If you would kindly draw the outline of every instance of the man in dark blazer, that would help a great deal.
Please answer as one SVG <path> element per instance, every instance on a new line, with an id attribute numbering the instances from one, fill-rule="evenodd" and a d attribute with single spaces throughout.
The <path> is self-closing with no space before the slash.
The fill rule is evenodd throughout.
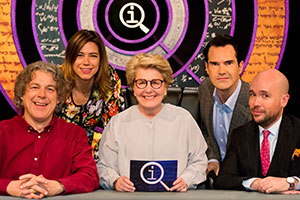
<path id="1" fill-rule="evenodd" d="M 219 35 L 209 42 L 204 51 L 206 71 L 210 77 L 204 80 L 199 87 L 199 98 L 201 118 L 201 129 L 208 145 L 207 155 L 209 161 L 207 169 L 207 173 L 213 170 L 218 174 L 219 166 L 225 156 L 228 145 L 230 143 L 229 139 L 233 129 L 251 120 L 251 114 L 248 107 L 249 91 L 249 84 L 241 80 L 239 75 L 242 71 L 244 63 L 240 54 L 238 44 L 236 40 L 233 37 L 225 35 Z"/>
<path id="2" fill-rule="evenodd" d="M 295 189 L 299 189 L 300 165 L 300 120 L 290 115 L 283 115 L 283 111 L 289 99 L 288 88 L 288 81 L 284 75 L 275 69 L 271 69 L 261 72 L 255 76 L 250 85 L 250 93 L 249 104 L 250 110 L 253 116 L 253 120 L 233 131 L 230 145 L 224 160 L 221 166 L 220 172 L 216 182 L 216 187 L 221 189 L 250 190 L 255 190 L 260 192 L 269 193 L 279 192 L 284 193 L 300 193 Z M 267 153 L 265 153 L 267 147 Z"/>

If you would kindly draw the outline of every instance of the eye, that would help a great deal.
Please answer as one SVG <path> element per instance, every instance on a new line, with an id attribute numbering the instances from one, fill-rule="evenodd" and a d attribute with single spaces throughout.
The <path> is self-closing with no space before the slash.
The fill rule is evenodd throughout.
<path id="1" fill-rule="evenodd" d="M 34 86 L 30 87 L 30 89 L 38 89 L 38 87 L 37 86 Z"/>
<path id="2" fill-rule="evenodd" d="M 90 57 L 93 58 L 98 58 L 98 54 L 91 54 Z"/>
<path id="3" fill-rule="evenodd" d="M 227 65 L 231 65 L 235 62 L 231 60 L 230 61 L 226 61 L 225 64 L 225 65 L 229 66 Z"/>
<path id="4" fill-rule="evenodd" d="M 30 85 L 29 89 L 34 90 L 40 89 L 39 88 L 39 86 L 34 84 L 35 85 Z"/>
<path id="5" fill-rule="evenodd" d="M 140 85 L 142 85 L 146 84 L 146 80 L 140 80 L 142 79 L 138 80 L 137 79 L 137 83 Z"/>
<path id="6" fill-rule="evenodd" d="M 55 92 L 57 90 L 53 87 L 48 87 L 47 90 L 49 92 Z"/>
<path id="7" fill-rule="evenodd" d="M 155 80 L 152 80 L 152 85 L 160 85 L 161 84 L 161 80 L 157 79 L 153 79 Z"/>
<path id="8" fill-rule="evenodd" d="M 213 66 L 217 66 L 220 65 L 216 62 L 210 62 L 210 65 Z"/>
<path id="9" fill-rule="evenodd" d="M 271 97 L 267 94 L 262 94 L 262 97 L 264 98 L 268 98 Z"/>

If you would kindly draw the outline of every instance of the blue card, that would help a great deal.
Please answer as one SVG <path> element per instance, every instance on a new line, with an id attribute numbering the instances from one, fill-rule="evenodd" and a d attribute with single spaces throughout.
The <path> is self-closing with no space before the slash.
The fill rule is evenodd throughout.
<path id="1" fill-rule="evenodd" d="M 134 184 L 136 191 L 144 191 L 161 192 L 168 191 L 173 186 L 173 182 L 177 179 L 177 164 L 178 166 L 177 160 L 153 161 L 130 160 L 130 179 Z"/>

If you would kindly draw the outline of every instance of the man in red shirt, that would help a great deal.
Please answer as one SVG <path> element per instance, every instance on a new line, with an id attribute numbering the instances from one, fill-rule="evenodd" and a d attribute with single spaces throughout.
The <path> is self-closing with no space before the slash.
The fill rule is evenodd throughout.
<path id="1" fill-rule="evenodd" d="M 62 72 L 56 65 L 39 61 L 29 65 L 21 72 L 17 78 L 15 86 L 15 96 L 14 100 L 16 105 L 21 111 L 19 115 L 7 120 L 0 122 L 0 195 L 7 195 L 29 198 L 41 198 L 61 194 L 91 192 L 99 187 L 99 179 L 95 162 L 92 156 L 92 150 L 89 145 L 85 130 L 76 125 L 66 122 L 62 119 L 56 117 L 54 113 L 58 111 L 65 98 L 66 90 Z"/>

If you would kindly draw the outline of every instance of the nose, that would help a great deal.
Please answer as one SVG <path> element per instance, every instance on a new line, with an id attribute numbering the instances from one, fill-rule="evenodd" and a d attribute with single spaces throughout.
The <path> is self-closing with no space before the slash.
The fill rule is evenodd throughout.
<path id="1" fill-rule="evenodd" d="M 44 88 L 40 88 L 38 92 L 38 97 L 42 98 L 46 96 L 46 93 Z"/>
<path id="2" fill-rule="evenodd" d="M 147 82 L 147 84 L 145 90 L 145 91 L 149 93 L 152 92 L 152 87 L 150 83 L 151 82 Z"/>
<path id="3" fill-rule="evenodd" d="M 84 65 L 88 65 L 89 63 L 89 56 L 85 55 L 83 59 L 83 63 Z"/>
<path id="4" fill-rule="evenodd" d="M 251 108 L 252 107 L 256 107 L 260 105 L 260 101 L 258 97 L 256 96 L 250 96 L 249 101 L 249 107 Z"/>
<path id="5" fill-rule="evenodd" d="M 222 64 L 220 64 L 219 67 L 219 72 L 218 70 L 219 74 L 225 74 L 226 73 L 225 68 L 226 67 Z"/>

